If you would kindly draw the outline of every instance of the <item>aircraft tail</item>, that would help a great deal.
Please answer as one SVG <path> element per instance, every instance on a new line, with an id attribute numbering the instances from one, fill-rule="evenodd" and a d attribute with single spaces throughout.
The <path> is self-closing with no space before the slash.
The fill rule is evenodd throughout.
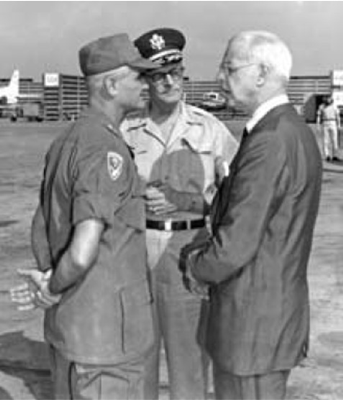
<path id="1" fill-rule="evenodd" d="M 18 71 L 17 69 L 13 71 L 9 84 L 8 88 L 11 94 L 11 97 L 16 98 L 19 96 L 19 69 Z"/>
<path id="2" fill-rule="evenodd" d="M 0 87 L 0 100 L 1 104 L 4 104 L 13 105 L 17 104 L 19 96 L 19 70 L 15 69 L 12 74 L 10 81 L 8 85 L 3 87 Z"/>

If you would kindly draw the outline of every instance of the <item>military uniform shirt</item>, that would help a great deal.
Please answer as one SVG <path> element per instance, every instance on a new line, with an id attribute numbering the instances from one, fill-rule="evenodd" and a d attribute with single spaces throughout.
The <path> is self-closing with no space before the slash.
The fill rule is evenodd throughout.
<path id="1" fill-rule="evenodd" d="M 142 189 L 132 156 L 120 133 L 113 128 L 106 117 L 92 110 L 87 110 L 66 133 L 54 141 L 47 155 L 45 172 L 41 192 L 41 203 L 46 224 L 53 266 L 57 265 L 60 257 L 68 246 L 73 233 L 73 227 L 79 222 L 93 218 L 101 220 L 105 227 L 99 245 L 99 252 L 95 263 L 80 281 L 73 285 L 64 293 L 61 302 L 47 311 L 45 323 L 47 341 L 59 349 L 66 358 L 84 363 L 106 363 L 110 364 L 133 357 L 150 345 L 152 340 L 152 328 L 149 304 L 151 300 L 147 279 L 145 237 L 145 219 Z M 137 332 L 137 325 L 141 324 L 143 332 Z"/>
<path id="2" fill-rule="evenodd" d="M 206 111 L 185 103 L 181 102 L 180 115 L 174 127 L 169 140 L 165 141 L 158 127 L 149 117 L 147 108 L 140 116 L 126 120 L 121 128 L 125 139 L 134 152 L 139 174 L 149 183 L 156 181 L 167 183 L 174 189 L 180 192 L 202 194 L 208 203 L 210 203 L 216 191 L 215 182 L 216 165 L 225 163 L 227 168 L 236 152 L 238 145 L 235 139 L 222 122 Z M 177 211 L 167 216 L 176 219 L 190 219 L 199 218 L 194 212 L 186 211 Z"/>

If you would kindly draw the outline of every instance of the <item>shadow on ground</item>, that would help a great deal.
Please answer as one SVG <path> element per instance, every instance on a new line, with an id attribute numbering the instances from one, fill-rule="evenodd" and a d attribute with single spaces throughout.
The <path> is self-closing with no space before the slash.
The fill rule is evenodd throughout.
<path id="1" fill-rule="evenodd" d="M 33 340 L 28 338 L 23 335 L 23 331 L 16 331 L 0 335 L 0 371 L 4 373 L 8 376 L 11 376 L 21 380 L 35 399 L 40 400 L 52 399 L 52 387 L 48 361 L 47 348 L 43 342 Z M 0 400 L 19 400 L 13 398 L 6 390 L 0 387 Z"/>

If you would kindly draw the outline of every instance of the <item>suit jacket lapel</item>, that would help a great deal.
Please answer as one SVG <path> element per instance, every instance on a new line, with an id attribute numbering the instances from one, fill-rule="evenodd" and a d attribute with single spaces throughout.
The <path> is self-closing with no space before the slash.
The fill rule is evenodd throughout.
<path id="1" fill-rule="evenodd" d="M 242 137 L 239 148 L 235 156 L 230 165 L 230 172 L 229 176 L 224 178 L 220 186 L 214 199 L 212 204 L 211 211 L 212 231 L 215 232 L 216 228 L 220 223 L 224 214 L 226 213 L 227 203 L 231 187 L 231 183 L 236 173 L 237 166 L 243 146 L 249 134 L 245 127 L 243 132 Z"/>
<path id="2" fill-rule="evenodd" d="M 241 141 L 240 146 L 230 166 L 230 175 L 224 179 L 212 203 L 211 212 L 212 230 L 214 234 L 218 226 L 221 222 L 226 212 L 231 189 L 232 182 L 236 175 L 237 167 L 242 155 L 242 151 L 248 138 L 251 138 L 260 131 L 268 128 L 268 126 L 278 119 L 279 114 L 287 112 L 288 113 L 296 112 L 292 106 L 288 103 L 277 106 L 269 111 L 257 124 L 249 133 L 244 129 Z M 273 129 L 271 126 L 269 129 Z"/>

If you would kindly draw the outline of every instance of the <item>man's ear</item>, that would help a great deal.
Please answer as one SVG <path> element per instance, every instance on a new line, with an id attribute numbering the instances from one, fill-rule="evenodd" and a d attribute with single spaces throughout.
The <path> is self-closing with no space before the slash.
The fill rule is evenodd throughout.
<path id="1" fill-rule="evenodd" d="M 117 82 L 115 78 L 111 76 L 108 76 L 104 78 L 103 84 L 103 88 L 108 97 L 114 97 L 117 93 Z"/>
<path id="2" fill-rule="evenodd" d="M 261 86 L 265 83 L 266 77 L 269 73 L 269 67 L 263 64 L 260 64 L 259 67 L 259 73 L 257 79 L 257 86 Z"/>

